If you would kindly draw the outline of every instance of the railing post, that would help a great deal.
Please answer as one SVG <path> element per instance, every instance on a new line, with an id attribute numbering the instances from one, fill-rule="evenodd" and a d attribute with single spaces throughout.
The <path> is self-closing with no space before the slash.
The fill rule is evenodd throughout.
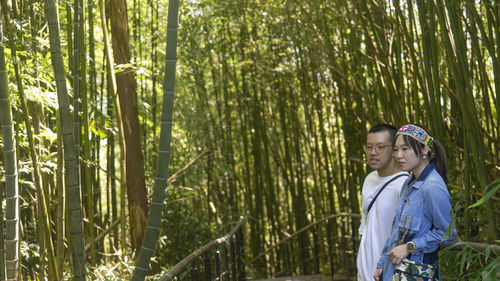
<path id="1" fill-rule="evenodd" d="M 318 243 L 319 237 L 319 235 L 318 226 L 316 226 L 312 229 L 313 243 L 313 250 L 315 262 L 314 271 L 315 274 L 320 274 L 320 251 Z"/>
<path id="2" fill-rule="evenodd" d="M 333 245 L 332 247 L 331 230 L 331 224 L 330 220 L 327 220 L 326 230 L 327 234 L 328 251 L 328 255 L 330 267 L 331 279 L 334 280 L 334 275 L 335 269 L 333 255 L 332 251 Z"/>
<path id="3" fill-rule="evenodd" d="M 284 265 L 283 266 L 286 271 L 284 271 L 290 275 L 292 270 L 291 267 L 291 265 L 295 262 L 293 261 L 294 257 L 291 253 L 293 252 L 293 246 L 291 243 L 287 243 L 284 245 L 285 249 L 287 258 Z"/>
<path id="4" fill-rule="evenodd" d="M 207 252 L 204 257 L 205 273 L 205 281 L 211 281 L 212 279 L 211 274 L 211 265 L 209 257 Z"/>
<path id="5" fill-rule="evenodd" d="M 355 278 L 357 275 L 356 256 L 355 252 L 356 253 L 358 249 L 357 242 L 355 238 L 355 236 L 358 230 L 359 224 L 358 224 L 354 221 L 356 220 L 355 218 L 351 218 L 350 222 L 351 226 L 351 238 L 350 240 L 352 244 L 352 249 L 351 259 L 352 268 L 354 269 L 353 272 Z"/>
<path id="6" fill-rule="evenodd" d="M 240 228 L 237 233 L 237 239 L 236 243 L 237 247 L 238 259 L 237 257 L 238 263 L 238 280 L 241 281 L 245 281 L 245 266 L 243 262 L 244 258 L 243 236 L 243 232 L 241 228 Z"/>
<path id="7" fill-rule="evenodd" d="M 351 276 L 350 259 L 346 252 L 348 248 L 347 234 L 346 227 L 346 219 L 343 217 L 341 217 L 341 233 L 342 235 L 341 240 L 342 246 L 342 250 L 344 257 L 344 263 L 345 267 L 346 277 L 349 281 Z"/>
<path id="8" fill-rule="evenodd" d="M 217 248 L 215 254 L 215 262 L 216 276 L 216 280 L 219 281 L 221 280 L 221 274 L 220 257 L 220 252 Z"/>
<path id="9" fill-rule="evenodd" d="M 220 253 L 218 246 L 224 243 L 224 261 L 227 271 L 228 277 L 224 278 L 225 280 L 229 281 L 229 271 L 227 247 L 228 240 L 233 240 L 235 236 L 241 228 L 243 221 L 241 221 L 226 235 L 210 242 L 190 254 L 178 263 L 157 281 L 170 281 L 179 276 L 183 271 L 187 271 L 189 266 L 191 266 L 191 278 L 193 281 L 197 281 L 198 277 L 198 273 L 194 263 L 200 265 L 204 262 L 205 272 L 205 276 L 204 281 L 213 281 L 215 274 L 213 275 L 211 270 L 212 260 L 212 251 L 215 247 L 216 252 L 217 251 L 215 259 L 217 276 L 218 281 L 222 281 L 222 275 L 226 273 L 221 272 Z M 236 273 L 236 252 L 237 254 L 236 247 L 232 247 L 234 254 L 232 258 L 235 261 L 233 273 Z M 244 267 L 242 267 L 243 277 L 244 279 Z M 233 241 L 230 242 L 234 245 Z"/>
<path id="10" fill-rule="evenodd" d="M 191 281 L 198 281 L 198 269 L 197 267 L 193 267 L 191 271 Z"/>
<path id="11" fill-rule="evenodd" d="M 232 281 L 237 281 L 237 271 L 236 256 L 235 237 L 234 235 L 230 240 L 231 261 L 232 273 Z"/>
<path id="12" fill-rule="evenodd" d="M 223 250 L 223 262 L 225 271 L 224 272 L 222 275 L 226 277 L 222 278 L 226 281 L 229 281 L 229 267 L 228 254 L 227 243 L 224 243 Z"/>

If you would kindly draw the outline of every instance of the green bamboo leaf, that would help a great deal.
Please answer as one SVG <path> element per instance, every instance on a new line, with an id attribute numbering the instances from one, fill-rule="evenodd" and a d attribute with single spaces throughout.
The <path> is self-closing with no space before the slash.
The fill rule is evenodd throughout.
<path id="1" fill-rule="evenodd" d="M 99 128 L 97 126 L 95 120 L 94 120 L 90 122 L 89 127 L 89 128 L 92 132 L 93 133 L 101 138 L 105 138 L 107 137 L 107 133 Z"/>
<path id="2" fill-rule="evenodd" d="M 464 272 L 464 268 L 467 260 L 468 252 L 468 248 L 464 247 L 464 248 L 461 252 L 461 257 L 462 255 L 460 266 L 460 272 Z"/>
<path id="3" fill-rule="evenodd" d="M 491 253 L 491 249 L 489 246 L 485 251 L 485 255 L 484 257 L 485 263 L 487 262 L 490 257 Z"/>
<path id="4" fill-rule="evenodd" d="M 488 265 L 482 273 L 482 280 L 485 281 L 494 281 L 499 280 L 495 277 L 499 274 L 500 274 L 500 257 L 498 257 L 494 260 Z"/>
<path id="5" fill-rule="evenodd" d="M 494 195 L 500 188 L 500 179 L 498 179 L 494 181 L 487 186 L 486 189 L 487 190 L 492 186 L 494 186 L 490 191 L 479 200 L 475 203 L 469 206 L 468 209 L 482 205 L 484 203 Z"/>
<path id="6" fill-rule="evenodd" d="M 41 129 L 39 135 L 37 136 L 40 140 L 45 139 L 45 140 L 49 140 L 50 143 L 53 143 L 57 138 L 57 134 L 47 127 L 42 124 L 40 124 Z"/>
<path id="7" fill-rule="evenodd" d="M 454 214 L 452 214 L 451 221 L 446 232 L 445 233 L 442 239 L 443 242 L 445 240 L 453 234 L 453 230 L 455 229 L 456 223 L 457 218 L 456 217 Z"/>

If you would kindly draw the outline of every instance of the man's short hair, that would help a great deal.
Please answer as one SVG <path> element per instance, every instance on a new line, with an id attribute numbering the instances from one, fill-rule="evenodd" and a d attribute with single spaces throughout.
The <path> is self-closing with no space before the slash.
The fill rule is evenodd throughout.
<path id="1" fill-rule="evenodd" d="M 374 126 L 367 132 L 369 133 L 388 132 L 390 137 L 390 141 L 393 142 L 395 138 L 395 135 L 398 129 L 393 126 L 388 124 L 379 124 Z"/>

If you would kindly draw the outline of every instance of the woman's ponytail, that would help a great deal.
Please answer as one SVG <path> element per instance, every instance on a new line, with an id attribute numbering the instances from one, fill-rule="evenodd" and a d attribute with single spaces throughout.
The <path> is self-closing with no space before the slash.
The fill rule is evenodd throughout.
<path id="1" fill-rule="evenodd" d="M 434 139 L 433 142 L 433 146 L 434 150 L 433 152 L 434 156 L 431 160 L 435 165 L 436 169 L 443 179 L 446 184 L 447 182 L 447 176 L 446 157 L 444 148 L 441 143 Z"/>

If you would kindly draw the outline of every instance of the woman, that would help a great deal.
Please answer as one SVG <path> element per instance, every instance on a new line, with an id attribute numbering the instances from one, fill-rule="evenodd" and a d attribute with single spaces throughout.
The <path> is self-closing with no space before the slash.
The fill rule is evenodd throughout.
<path id="1" fill-rule="evenodd" d="M 394 143 L 394 156 L 400 169 L 411 173 L 410 177 L 403 185 L 393 221 L 391 234 L 386 242 L 374 276 L 375 280 L 390 281 L 394 272 L 395 266 L 400 264 L 403 259 L 430 264 L 437 264 L 438 252 L 439 245 L 447 230 L 451 220 L 451 211 L 450 196 L 446 186 L 447 179 L 446 172 L 446 162 L 444 150 L 441 144 L 435 140 L 422 128 L 411 123 L 402 127 L 397 131 Z M 455 229 L 453 233 L 449 239 L 455 239 Z M 439 279 L 439 271 L 434 277 Z"/>

